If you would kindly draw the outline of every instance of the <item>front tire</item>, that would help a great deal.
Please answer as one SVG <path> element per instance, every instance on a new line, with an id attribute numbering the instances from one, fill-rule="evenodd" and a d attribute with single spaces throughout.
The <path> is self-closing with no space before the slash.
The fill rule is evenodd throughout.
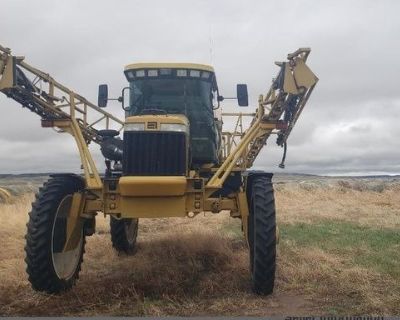
<path id="1" fill-rule="evenodd" d="M 119 252 L 124 253 L 128 255 L 132 255 L 136 253 L 136 243 L 138 232 L 138 219 L 134 218 L 124 219 L 117 219 L 111 216 L 110 221 L 111 238 L 113 247 Z"/>
<path id="2" fill-rule="evenodd" d="M 33 288 L 38 291 L 43 291 L 49 293 L 58 293 L 72 288 L 78 278 L 83 258 L 85 242 L 85 236 L 83 228 L 83 224 L 76 224 L 76 237 L 71 249 L 63 249 L 66 242 L 69 215 L 72 203 L 74 193 L 82 191 L 84 188 L 83 182 L 77 177 L 71 176 L 57 176 L 49 179 L 39 191 L 35 201 L 32 205 L 32 210 L 29 214 L 29 221 L 27 224 L 26 245 L 25 247 L 28 278 Z"/>
<path id="3" fill-rule="evenodd" d="M 250 253 L 250 267 L 252 279 L 252 289 L 256 294 L 267 295 L 273 292 L 274 287 L 276 264 L 276 221 L 275 204 L 273 188 L 271 178 L 267 176 L 260 175 L 253 178 L 250 186 L 249 198 L 248 238 Z"/>

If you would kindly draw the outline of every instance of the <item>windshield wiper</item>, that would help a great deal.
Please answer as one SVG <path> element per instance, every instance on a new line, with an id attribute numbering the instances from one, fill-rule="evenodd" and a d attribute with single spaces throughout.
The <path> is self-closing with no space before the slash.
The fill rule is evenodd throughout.
<path id="1" fill-rule="evenodd" d="M 167 112 L 167 111 L 161 109 L 151 108 L 145 108 L 144 110 L 143 108 L 139 114 L 142 115 L 150 114 L 152 115 L 161 114 L 165 114 L 166 116 Z"/>

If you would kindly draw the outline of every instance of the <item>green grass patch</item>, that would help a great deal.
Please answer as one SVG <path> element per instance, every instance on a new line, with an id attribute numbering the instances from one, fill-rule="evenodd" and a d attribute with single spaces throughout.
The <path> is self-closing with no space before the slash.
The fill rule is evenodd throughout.
<path id="1" fill-rule="evenodd" d="M 239 219 L 229 219 L 228 222 L 222 225 L 221 225 L 220 229 L 223 233 L 232 238 L 237 239 L 241 239 L 244 237 L 241 225 L 241 220 Z"/>
<path id="2" fill-rule="evenodd" d="M 396 278 L 400 278 L 400 231 L 392 229 L 379 229 L 361 226 L 352 223 L 336 221 L 324 221 L 314 224 L 304 224 L 306 223 L 280 225 L 281 237 L 283 244 L 288 241 L 293 242 L 297 245 L 307 247 L 317 247 L 322 249 L 326 252 L 348 257 L 356 264 L 373 269 L 379 272 L 388 274 Z"/>

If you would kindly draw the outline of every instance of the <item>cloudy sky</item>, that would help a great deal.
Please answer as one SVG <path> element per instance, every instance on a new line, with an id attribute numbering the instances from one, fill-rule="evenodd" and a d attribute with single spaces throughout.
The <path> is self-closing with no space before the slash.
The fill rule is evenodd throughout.
<path id="1" fill-rule="evenodd" d="M 25 56 L 27 62 L 49 73 L 58 80 L 91 100 L 96 101 L 98 83 L 109 83 L 110 95 L 117 96 L 126 83 L 122 72 L 124 65 L 135 62 L 152 61 L 192 62 L 214 64 L 221 93 L 226 96 L 233 96 L 236 83 L 248 83 L 251 107 L 237 111 L 254 111 L 258 95 L 266 91 L 278 70 L 274 63 L 299 47 L 312 47 L 308 63 L 320 80 L 289 140 L 286 172 L 295 172 L 325 174 L 400 174 L 400 18 L 400 1 L 294 1 L 199 1 L 161 1 L 40 0 L 36 1 L 1 0 L 0 44 L 12 48 L 14 54 Z M 50 129 L 41 129 L 39 116 L 22 109 L 17 103 L 0 94 L 0 173 L 77 171 L 80 165 L 76 148 L 70 136 L 57 134 Z M 256 167 L 277 172 L 282 151 L 272 138 L 257 159 Z M 108 111 L 122 116 L 119 103 L 109 103 Z M 92 147 L 99 165 L 101 160 L 97 146 Z M 235 110 L 231 105 L 224 110 Z"/>

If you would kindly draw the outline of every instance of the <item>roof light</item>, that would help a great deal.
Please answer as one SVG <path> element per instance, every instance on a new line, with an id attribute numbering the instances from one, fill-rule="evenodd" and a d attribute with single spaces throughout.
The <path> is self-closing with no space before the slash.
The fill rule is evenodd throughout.
<path id="1" fill-rule="evenodd" d="M 177 76 L 180 77 L 187 77 L 187 70 L 177 70 Z"/>
<path id="2" fill-rule="evenodd" d="M 201 77 L 204 78 L 208 79 L 210 75 L 210 72 L 203 71 Z"/>
<path id="3" fill-rule="evenodd" d="M 144 77 L 145 75 L 145 71 L 143 70 L 138 70 L 135 72 L 135 76 L 138 77 Z"/>
<path id="4" fill-rule="evenodd" d="M 198 70 L 190 70 L 190 76 L 193 77 L 200 77 L 200 71 Z"/>
<path id="5" fill-rule="evenodd" d="M 127 72 L 127 76 L 129 79 L 133 79 L 134 77 L 134 72 L 133 71 L 129 71 Z"/>
<path id="6" fill-rule="evenodd" d="M 158 76 L 158 70 L 148 70 L 148 76 L 150 77 L 154 77 Z"/>

